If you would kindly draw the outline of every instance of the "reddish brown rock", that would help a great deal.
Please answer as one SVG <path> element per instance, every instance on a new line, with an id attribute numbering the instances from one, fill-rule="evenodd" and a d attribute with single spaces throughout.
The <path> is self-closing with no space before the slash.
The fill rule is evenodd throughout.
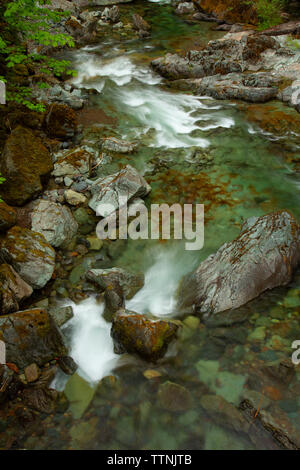
<path id="1" fill-rule="evenodd" d="M 116 353 L 125 353 L 123 352 L 135 353 L 148 360 L 152 361 L 156 361 L 164 356 L 170 343 L 176 336 L 178 325 L 169 321 L 159 320 L 155 321 L 148 318 L 146 316 L 120 309 L 114 318 L 112 325 L 111 335 L 114 340 Z"/>
<path id="2" fill-rule="evenodd" d="M 19 126 L 12 131 L 5 144 L 1 159 L 0 170 L 2 176 L 6 178 L 5 183 L 0 186 L 0 193 L 5 202 L 12 205 L 21 206 L 38 195 L 43 190 L 42 182 L 45 177 L 50 174 L 53 168 L 52 160 L 49 152 L 40 139 L 29 129 Z"/>

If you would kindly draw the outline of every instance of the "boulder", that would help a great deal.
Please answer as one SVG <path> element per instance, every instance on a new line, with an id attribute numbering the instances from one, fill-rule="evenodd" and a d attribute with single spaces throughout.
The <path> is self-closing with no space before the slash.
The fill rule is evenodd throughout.
<path id="1" fill-rule="evenodd" d="M 102 150 L 106 150 L 112 152 L 118 153 L 122 153 L 126 154 L 127 153 L 131 153 L 136 149 L 137 145 L 137 144 L 118 139 L 111 137 L 104 139 L 103 143 L 102 144 Z"/>
<path id="2" fill-rule="evenodd" d="M 2 340 L 6 346 L 6 359 L 8 363 L 16 364 L 20 370 L 34 363 L 41 366 L 56 358 L 66 356 L 67 352 L 62 335 L 57 327 L 45 310 L 41 309 L 33 309 L 14 313 L 0 317 L 0 330 L 2 334 Z"/>
<path id="3" fill-rule="evenodd" d="M 105 21 L 115 24 L 113 23 L 118 23 L 120 19 L 120 12 L 119 8 L 115 5 L 110 8 L 106 7 L 102 13 L 101 18 L 104 22 Z"/>
<path id="4" fill-rule="evenodd" d="M 5 144 L 1 159 L 0 172 L 6 179 L 5 183 L 1 185 L 0 192 L 3 198 L 8 204 L 20 206 L 37 196 L 42 190 L 42 182 L 43 178 L 50 174 L 53 168 L 52 160 L 49 152 L 40 139 L 31 130 L 18 126 L 12 132 Z"/>
<path id="5" fill-rule="evenodd" d="M 185 79 L 189 78 L 193 79 L 198 78 L 208 77 L 216 75 L 226 75 L 232 73 L 240 73 L 251 69 L 258 64 L 261 59 L 263 53 L 268 50 L 276 50 L 280 48 L 280 44 L 274 38 L 262 35 L 256 35 L 245 32 L 243 36 L 238 39 L 235 34 L 230 34 L 228 38 L 209 42 L 205 49 L 201 50 L 190 50 L 184 58 L 176 54 L 168 54 L 164 57 L 153 60 L 151 64 L 154 70 L 164 77 L 172 80 Z"/>
<path id="6" fill-rule="evenodd" d="M 60 204 L 45 200 L 39 200 L 34 206 L 34 208 L 31 214 L 31 227 L 34 232 L 40 232 L 51 246 L 58 247 L 65 243 L 68 243 L 73 237 L 77 233 L 78 225 L 73 216 L 69 208 Z"/>
<path id="7" fill-rule="evenodd" d="M 247 220 L 243 226 L 241 233 L 236 239 L 229 243 L 225 243 L 217 252 L 211 255 L 191 274 L 185 277 L 180 287 L 178 301 L 180 309 L 194 306 L 197 312 L 202 314 L 206 317 L 230 309 L 235 309 L 245 304 L 267 290 L 286 285 L 291 281 L 294 272 L 300 261 L 300 228 L 296 221 L 291 214 L 285 211 L 281 211 L 260 217 L 253 217 Z"/>
<path id="8" fill-rule="evenodd" d="M 125 300 L 131 299 L 144 285 L 144 276 L 142 273 L 138 274 L 133 274 L 126 271 L 121 268 L 102 269 L 93 269 L 88 271 L 86 275 L 86 279 L 99 287 L 100 292 L 105 292 L 106 310 L 108 313 L 112 314 L 121 308 L 125 306 Z"/>
<path id="9" fill-rule="evenodd" d="M 240 100 L 253 103 L 264 103 L 276 98 L 279 89 L 275 86 L 254 86 L 260 83 L 258 78 L 257 82 L 253 78 L 253 82 L 242 77 L 244 76 L 236 74 L 229 74 L 227 75 L 219 75 L 207 77 L 202 79 L 197 92 L 201 95 L 211 96 L 212 98 L 222 100 Z M 250 84 L 248 86 L 242 83 Z"/>
<path id="10" fill-rule="evenodd" d="M 7 314 L 19 310 L 19 303 L 23 300 L 27 298 L 31 295 L 33 291 L 32 287 L 27 284 L 15 271 L 10 265 L 6 264 L 0 264 L 0 315 Z"/>
<path id="11" fill-rule="evenodd" d="M 180 15 L 191 13 L 195 11 L 195 7 L 193 3 L 194 2 L 182 2 L 181 4 L 180 2 L 176 9 L 176 13 Z"/>
<path id="12" fill-rule="evenodd" d="M 14 225 L 15 225 L 17 217 L 16 212 L 13 208 L 9 206 L 4 202 L 0 202 L 0 232 L 4 232 L 6 231 Z"/>
<path id="13" fill-rule="evenodd" d="M 61 307 L 57 306 L 52 306 L 48 309 L 48 313 L 58 326 L 60 327 L 69 321 L 74 316 L 73 309 L 71 306 Z"/>
<path id="14" fill-rule="evenodd" d="M 61 139 L 69 139 L 73 137 L 77 131 L 77 117 L 75 111 L 68 106 L 64 104 L 53 103 L 49 108 L 48 112 L 46 113 L 43 125 L 45 130 L 49 136 L 49 137 Z"/>
<path id="15" fill-rule="evenodd" d="M 43 235 L 18 226 L 15 226 L 7 232 L 6 237 L 2 242 L 1 251 L 3 255 L 11 258 L 14 269 L 18 272 L 22 279 L 32 287 L 36 289 L 43 288 L 51 278 L 55 267 L 55 251 L 47 241 Z"/>
<path id="16" fill-rule="evenodd" d="M 106 217 L 112 213 L 120 207 L 120 202 L 124 203 L 129 202 L 133 199 L 139 197 L 145 197 L 150 192 L 151 188 L 142 176 L 131 165 L 127 165 L 119 171 L 119 172 L 97 180 L 90 187 L 93 196 L 89 203 L 89 207 L 93 209 L 98 216 Z M 111 210 L 108 211 L 108 209 L 105 205 L 111 205 Z"/>
<path id="17" fill-rule="evenodd" d="M 124 309 L 120 309 L 117 313 L 113 320 L 111 332 L 115 347 L 115 353 L 120 354 L 125 352 L 137 354 L 147 360 L 155 362 L 164 356 L 171 341 L 177 336 L 178 325 L 170 321 L 158 320 L 152 320 L 143 315 L 128 311 Z"/>
<path id="18" fill-rule="evenodd" d="M 68 150 L 58 155 L 57 161 L 55 162 L 54 167 L 52 174 L 55 177 L 66 177 L 64 176 L 73 177 L 81 175 L 89 176 L 91 170 L 92 160 L 92 154 L 84 149 L 79 147 L 79 148 Z"/>
<path id="19" fill-rule="evenodd" d="M 299 34 L 300 30 L 300 21 L 291 21 L 289 22 L 280 24 L 276 26 L 267 29 L 263 31 L 262 32 L 261 34 L 268 36 L 291 35 L 289 34 Z"/>
<path id="20" fill-rule="evenodd" d="M 133 29 L 137 30 L 138 31 L 144 31 L 148 32 L 151 30 L 151 26 L 139 15 L 137 14 L 133 14 L 132 18 L 133 20 Z"/>

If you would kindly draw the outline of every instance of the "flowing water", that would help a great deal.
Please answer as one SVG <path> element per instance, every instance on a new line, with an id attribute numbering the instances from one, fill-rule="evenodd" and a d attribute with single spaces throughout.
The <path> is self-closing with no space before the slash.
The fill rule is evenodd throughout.
<path id="1" fill-rule="evenodd" d="M 99 169 L 99 175 L 111 173 L 127 162 L 137 168 L 151 185 L 152 191 L 145 202 L 149 208 L 151 203 L 201 203 L 205 205 L 205 242 L 203 250 L 188 252 L 181 241 L 129 240 L 122 245 L 111 265 L 145 273 L 145 286 L 127 304 L 128 309 L 165 318 L 176 317 L 175 296 L 180 279 L 225 242 L 238 235 L 243 220 L 279 209 L 289 209 L 299 219 L 299 177 L 293 168 L 300 156 L 299 137 L 292 134 L 275 135 L 260 129 L 254 120 L 259 107 L 248 107 L 239 103 L 218 101 L 172 90 L 148 66 L 152 59 L 165 53 L 198 46 L 223 34 L 210 31 L 211 24 L 188 24 L 173 14 L 168 2 L 153 1 L 121 6 L 122 16 L 138 9 L 153 26 L 151 38 L 142 40 L 110 33 L 110 28 L 99 44 L 85 47 L 70 56 L 78 73 L 75 83 L 79 86 L 96 89 L 99 93 L 91 97 L 91 107 L 99 109 L 111 118 L 113 124 L 96 124 L 98 134 L 112 135 L 139 143 L 138 151 Z M 67 326 L 73 357 L 79 366 L 78 372 L 65 387 L 71 402 L 72 418 L 56 417 L 56 432 L 46 434 L 36 447 L 124 449 L 240 449 L 265 448 L 272 445 L 264 436 L 259 439 L 236 433 L 222 422 L 211 419 L 200 404 L 203 393 L 217 394 L 236 405 L 251 394 L 259 401 L 265 399 L 268 409 L 290 420 L 295 428 L 300 428 L 299 400 L 295 391 L 275 385 L 265 397 L 264 383 L 254 378 L 264 376 L 257 370 L 265 366 L 271 366 L 292 355 L 291 342 L 299 337 L 299 281 L 298 277 L 288 289 L 277 289 L 248 304 L 243 311 L 248 312 L 247 322 L 229 327 L 223 338 L 214 331 L 186 320 L 180 339 L 160 364 L 155 366 L 129 356 L 114 355 L 109 323 L 102 316 L 102 308 L 93 296 L 74 307 L 75 316 Z M 191 404 L 183 392 L 179 409 L 168 409 L 159 397 L 159 386 L 169 380 L 180 385 L 190 392 Z M 155 369 L 157 377 L 148 381 L 146 369 Z M 289 114 L 294 112 L 278 104 L 273 105 Z"/>

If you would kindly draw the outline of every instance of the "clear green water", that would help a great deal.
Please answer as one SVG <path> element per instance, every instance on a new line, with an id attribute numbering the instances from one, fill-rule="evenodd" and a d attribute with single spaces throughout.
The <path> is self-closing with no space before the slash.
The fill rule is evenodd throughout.
<path id="1" fill-rule="evenodd" d="M 169 303 L 174 295 L 180 278 L 224 243 L 237 235 L 244 219 L 287 208 L 300 220 L 299 196 L 300 180 L 295 168 L 300 156 L 300 135 L 268 136 L 247 119 L 245 111 L 239 104 L 202 99 L 169 90 L 147 67 L 151 59 L 165 53 L 195 47 L 222 35 L 211 31 L 210 24 L 191 25 L 173 14 L 171 6 L 154 3 L 139 2 L 132 5 L 120 6 L 126 22 L 128 12 L 139 11 L 153 26 L 151 38 L 143 41 L 107 31 L 98 45 L 75 53 L 72 58 L 79 71 L 78 81 L 85 86 L 98 88 L 101 94 L 92 98 L 92 104 L 117 120 L 114 126 L 98 126 L 93 132 L 85 131 L 85 139 L 92 142 L 99 135 L 112 135 L 139 142 L 138 151 L 130 156 L 116 159 L 99 170 L 99 174 L 110 174 L 126 163 L 130 163 L 142 172 L 153 188 L 146 203 L 205 203 L 205 247 L 199 252 L 186 252 L 182 242 L 130 241 L 116 242 L 116 256 L 111 264 L 146 273 L 146 288 L 136 301 L 137 309 L 159 315 L 171 313 Z M 291 357 L 291 343 L 300 337 L 299 317 L 300 311 L 300 279 L 297 275 L 291 286 L 267 293 L 241 309 L 246 315 L 247 321 L 227 328 L 224 334 L 214 328 L 205 328 L 194 319 L 186 320 L 179 340 L 159 365 L 148 364 L 136 358 L 124 357 L 119 361 L 113 360 L 113 375 L 103 379 L 99 385 L 88 380 L 91 362 L 101 362 L 101 341 L 107 342 L 108 327 L 105 333 L 97 334 L 98 323 L 86 339 L 97 344 L 98 355 L 84 358 L 84 347 L 80 354 L 80 372 L 71 378 L 66 389 L 71 405 L 69 413 L 45 419 L 45 433 L 37 438 L 31 435 L 24 444 L 28 448 L 131 449 L 239 449 L 270 448 L 275 444 L 265 435 L 236 432 L 223 420 L 212 416 L 200 403 L 204 394 L 220 395 L 234 405 L 251 395 L 257 406 L 269 412 L 281 423 L 300 429 L 299 398 L 300 377 L 298 373 L 290 385 L 274 382 L 263 370 Z M 180 405 L 175 410 L 161 399 L 161 387 L 167 380 L 185 387 L 186 392 L 178 398 Z M 155 370 L 158 376 L 152 379 L 146 378 L 148 369 Z M 273 104 L 284 111 L 283 105 Z M 79 332 L 75 341 L 81 341 Z M 91 321 L 86 314 L 85 322 Z"/>

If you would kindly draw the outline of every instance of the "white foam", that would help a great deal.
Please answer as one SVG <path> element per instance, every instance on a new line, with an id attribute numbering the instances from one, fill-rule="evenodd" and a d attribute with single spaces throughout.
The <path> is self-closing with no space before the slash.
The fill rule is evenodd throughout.
<path id="1" fill-rule="evenodd" d="M 91 297 L 78 304 L 71 302 L 67 304 L 72 306 L 74 312 L 74 316 L 68 324 L 72 329 L 71 351 L 70 354 L 79 367 L 78 372 L 83 378 L 89 382 L 95 382 L 110 374 L 115 367 L 121 356 L 115 354 L 113 348 L 113 341 L 110 335 L 111 324 L 105 321 L 103 317 L 104 305 L 99 305 L 94 297 Z"/>

